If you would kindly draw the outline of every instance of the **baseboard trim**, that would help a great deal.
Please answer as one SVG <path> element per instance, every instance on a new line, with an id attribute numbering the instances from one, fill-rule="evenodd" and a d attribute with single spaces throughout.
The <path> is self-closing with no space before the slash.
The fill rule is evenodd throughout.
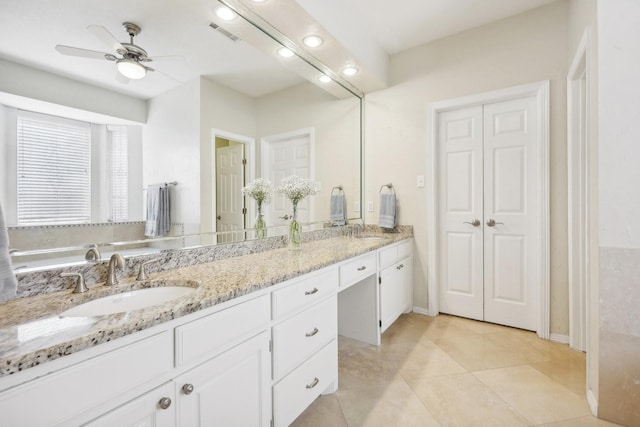
<path id="1" fill-rule="evenodd" d="M 586 394 L 588 404 L 591 411 L 593 415 L 597 417 L 598 411 L 598 403 L 596 398 L 592 390 L 588 388 L 587 392 L 587 396 Z"/>
<path id="2" fill-rule="evenodd" d="M 550 341 L 552 341 L 561 343 L 565 344 L 569 344 L 569 337 L 568 335 L 558 334 L 551 333 L 549 337 Z"/>
<path id="3" fill-rule="evenodd" d="M 430 313 L 431 312 L 427 309 L 420 307 L 414 306 L 412 311 L 415 313 L 429 316 L 434 317 L 434 315 Z"/>

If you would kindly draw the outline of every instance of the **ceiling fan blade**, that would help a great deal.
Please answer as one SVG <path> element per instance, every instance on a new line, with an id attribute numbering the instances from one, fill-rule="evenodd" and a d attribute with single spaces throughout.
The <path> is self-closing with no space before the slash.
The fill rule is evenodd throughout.
<path id="1" fill-rule="evenodd" d="M 178 83 L 182 84 L 183 82 L 161 71 L 147 67 L 146 67 L 148 71 L 150 71 L 161 74 L 166 77 Z"/>
<path id="2" fill-rule="evenodd" d="M 79 48 L 61 45 L 56 45 L 55 48 L 58 52 L 64 55 L 74 56 L 95 59 L 107 59 L 104 55 L 110 55 L 103 52 L 101 52 Z"/>
<path id="3" fill-rule="evenodd" d="M 115 52 L 119 50 L 126 50 L 122 45 L 105 27 L 98 25 L 90 25 L 86 28 L 99 39 L 107 46 Z"/>
<path id="4" fill-rule="evenodd" d="M 152 61 L 156 61 L 175 60 L 184 61 L 185 57 L 181 55 L 167 55 L 163 56 L 157 56 L 145 58 L 145 60 Z"/>

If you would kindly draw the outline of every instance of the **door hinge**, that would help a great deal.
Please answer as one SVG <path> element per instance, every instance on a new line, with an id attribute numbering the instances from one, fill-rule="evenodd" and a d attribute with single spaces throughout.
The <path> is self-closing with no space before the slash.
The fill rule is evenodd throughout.
<path id="1" fill-rule="evenodd" d="M 272 340 L 269 340 L 269 352 L 272 352 Z"/>
<path id="2" fill-rule="evenodd" d="M 381 284 L 381 276 L 378 277 L 379 284 Z"/>
<path id="3" fill-rule="evenodd" d="M 247 159 L 245 158 L 242 159 L 242 164 L 245 165 L 247 164 Z"/>
<path id="4" fill-rule="evenodd" d="M 382 326 L 382 322 L 380 319 L 379 324 L 380 329 Z"/>
<path id="5" fill-rule="evenodd" d="M 242 208 L 242 214 L 245 215 L 247 214 L 247 210 L 246 208 Z"/>
<path id="6" fill-rule="evenodd" d="M 274 425 L 273 419 L 271 419 L 270 422 L 270 427 L 273 427 Z"/>

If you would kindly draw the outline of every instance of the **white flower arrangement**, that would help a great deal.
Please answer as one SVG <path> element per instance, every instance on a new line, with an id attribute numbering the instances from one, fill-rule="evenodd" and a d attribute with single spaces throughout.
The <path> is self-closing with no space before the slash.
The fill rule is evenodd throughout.
<path id="1" fill-rule="evenodd" d="M 273 184 L 269 180 L 262 178 L 258 178 L 243 188 L 242 191 L 243 196 L 248 196 L 256 200 L 260 205 L 263 203 L 269 203 L 271 200 L 272 194 L 274 190 Z"/>
<path id="2" fill-rule="evenodd" d="M 291 201 L 295 207 L 298 202 L 308 196 L 317 194 L 317 190 L 315 185 L 311 180 L 294 175 L 292 175 L 283 179 L 280 186 L 275 190 L 279 193 L 284 195 L 291 200 Z"/>

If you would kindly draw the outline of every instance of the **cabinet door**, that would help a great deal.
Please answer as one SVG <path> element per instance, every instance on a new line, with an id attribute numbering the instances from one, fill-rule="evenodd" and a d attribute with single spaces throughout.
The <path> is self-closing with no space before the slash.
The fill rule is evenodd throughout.
<path id="1" fill-rule="evenodd" d="M 166 427 L 175 426 L 176 418 L 176 410 L 174 386 L 171 382 L 166 384 L 151 391 L 127 403 L 104 415 L 86 424 L 86 426 L 95 427 L 110 427 L 114 426 L 125 427 Z"/>
<path id="2" fill-rule="evenodd" d="M 400 275 L 400 282 L 402 289 L 398 308 L 399 314 L 408 312 L 412 310 L 413 294 L 413 261 L 412 257 L 407 257 L 399 262 L 398 264 Z"/>
<path id="3" fill-rule="evenodd" d="M 270 412 L 271 404 L 269 383 L 270 373 L 269 332 L 265 332 L 240 344 L 175 379 L 176 392 L 178 396 L 178 425 L 185 427 L 213 427 L 217 426 L 234 427 L 268 426 L 270 422 Z"/>
<path id="4" fill-rule="evenodd" d="M 387 329 L 399 315 L 397 312 L 401 293 L 401 287 L 399 282 L 400 272 L 395 264 L 380 271 L 380 294 L 380 323 L 381 333 Z"/>

